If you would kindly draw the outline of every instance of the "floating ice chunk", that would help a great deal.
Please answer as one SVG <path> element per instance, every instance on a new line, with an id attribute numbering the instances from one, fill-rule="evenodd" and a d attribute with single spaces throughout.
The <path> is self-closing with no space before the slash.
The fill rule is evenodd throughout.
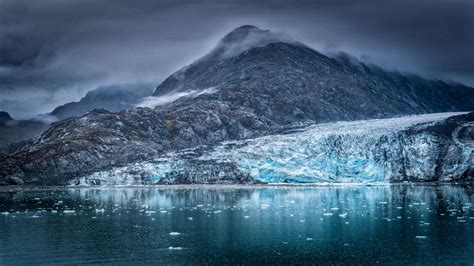
<path id="1" fill-rule="evenodd" d="M 344 213 L 338 215 L 340 216 L 338 217 L 345 218 L 347 217 L 347 212 Z"/>
<path id="2" fill-rule="evenodd" d="M 3 212 L 0 214 L 5 215 L 9 215 L 11 213 L 7 212 Z"/>
<path id="3" fill-rule="evenodd" d="M 146 214 L 154 214 L 157 212 L 155 211 L 145 211 Z"/>
<path id="4" fill-rule="evenodd" d="M 95 212 L 98 213 L 104 213 L 105 211 L 105 209 L 103 208 L 101 209 L 96 209 Z"/>
<path id="5" fill-rule="evenodd" d="M 246 219 L 250 218 L 250 216 L 244 216 L 245 220 Z"/>
<path id="6" fill-rule="evenodd" d="M 184 248 L 182 247 L 175 247 L 171 246 L 167 249 L 172 250 L 181 250 Z"/>
<path id="7" fill-rule="evenodd" d="M 170 232 L 169 235 L 172 236 L 177 236 L 181 234 L 182 233 L 176 232 Z"/>
<path id="8" fill-rule="evenodd" d="M 64 210 L 63 213 L 68 214 L 76 213 L 75 212 L 75 210 Z"/>
<path id="9" fill-rule="evenodd" d="M 336 211 L 340 209 L 336 207 L 335 207 L 334 207 L 329 210 Z"/>
<path id="10" fill-rule="evenodd" d="M 307 241 L 313 241 L 313 238 L 306 238 Z"/>
<path id="11" fill-rule="evenodd" d="M 188 220 L 193 220 L 193 217 L 188 217 Z"/>
<path id="12" fill-rule="evenodd" d="M 322 215 L 327 216 L 331 216 L 334 214 L 332 213 L 325 213 Z"/>
<path id="13" fill-rule="evenodd" d="M 424 236 L 420 235 L 421 236 L 416 236 L 417 239 L 426 239 L 427 237 L 428 236 Z"/>

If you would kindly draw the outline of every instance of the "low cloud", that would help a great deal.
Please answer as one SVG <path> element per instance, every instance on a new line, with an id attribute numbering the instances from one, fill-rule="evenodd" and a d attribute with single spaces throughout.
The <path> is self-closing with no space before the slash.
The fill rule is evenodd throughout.
<path id="1" fill-rule="evenodd" d="M 199 90 L 192 90 L 184 92 L 172 92 L 159 96 L 151 96 L 144 98 L 144 100 L 138 104 L 137 103 L 137 107 L 146 107 L 153 108 L 171 103 L 183 97 L 194 98 L 204 94 L 211 94 L 217 92 L 217 89 L 213 88 L 208 88 L 208 89 L 197 91 Z"/>

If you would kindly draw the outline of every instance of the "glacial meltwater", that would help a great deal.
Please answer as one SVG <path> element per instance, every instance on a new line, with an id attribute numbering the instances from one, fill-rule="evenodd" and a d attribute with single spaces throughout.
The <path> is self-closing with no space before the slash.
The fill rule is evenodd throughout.
<path id="1" fill-rule="evenodd" d="M 193 263 L 200 264 L 213 263 L 217 264 L 332 263 L 374 264 L 378 263 L 459 264 L 473 265 L 474 261 L 474 187 L 439 185 L 428 186 L 414 185 L 388 185 L 384 186 L 279 187 L 273 186 L 196 186 L 120 188 L 0 188 L 0 265 L 31 264 L 104 263 L 112 264 L 123 263 L 174 264 Z"/>

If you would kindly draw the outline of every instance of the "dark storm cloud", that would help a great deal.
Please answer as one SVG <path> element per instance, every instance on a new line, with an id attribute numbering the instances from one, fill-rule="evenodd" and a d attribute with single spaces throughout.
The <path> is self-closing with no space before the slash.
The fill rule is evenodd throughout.
<path id="1" fill-rule="evenodd" d="M 441 79 L 450 79 L 474 85 L 474 51 L 471 47 L 474 41 L 474 0 L 425 1 L 381 0 L 348 1 L 343 0 L 297 1 L 266 0 L 262 1 L 221 1 L 217 0 L 196 1 L 54 0 L 31 1 L 17 0 L 0 0 L 0 109 L 4 109 L 17 116 L 28 116 L 49 111 L 57 105 L 80 98 L 86 91 L 101 85 L 137 82 L 153 82 L 157 84 L 168 75 L 202 55 L 214 45 L 225 33 L 242 24 L 251 24 L 288 34 L 316 49 L 330 54 L 341 50 L 367 61 L 392 69 L 420 74 Z"/>

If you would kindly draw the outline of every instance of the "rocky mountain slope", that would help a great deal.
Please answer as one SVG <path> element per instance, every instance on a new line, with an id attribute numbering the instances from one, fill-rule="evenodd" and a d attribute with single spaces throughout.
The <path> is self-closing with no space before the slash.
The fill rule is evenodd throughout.
<path id="1" fill-rule="evenodd" d="M 250 26 L 243 26 L 230 33 L 207 55 L 171 76 L 158 86 L 154 94 L 156 96 L 185 91 L 197 91 L 213 88 L 220 91 L 213 97 L 223 101 L 229 101 L 235 106 L 244 106 L 257 115 L 279 123 L 292 123 L 299 120 L 326 121 L 349 120 L 409 114 L 454 111 L 467 111 L 474 110 L 474 101 L 468 99 L 474 98 L 474 89 L 458 84 L 449 84 L 442 81 L 427 80 L 419 77 L 384 71 L 378 67 L 344 60 L 336 60 L 323 55 L 301 44 L 290 42 L 279 42 L 277 37 L 269 37 L 269 32 Z M 228 46 L 248 48 L 242 52 L 230 57 L 223 50 Z"/>
<path id="2" fill-rule="evenodd" d="M 169 77 L 157 89 L 148 102 L 158 102 L 154 108 L 137 108 L 114 113 L 103 110 L 95 110 L 79 118 L 73 118 L 55 123 L 39 136 L 11 149 L 9 154 L 0 159 L 0 179 L 5 184 L 40 184 L 47 185 L 68 184 L 73 180 L 133 163 L 147 160 L 166 153 L 199 146 L 209 147 L 223 141 L 248 139 L 285 131 L 297 125 L 334 121 L 389 117 L 422 113 L 474 110 L 474 89 L 463 85 L 427 80 L 417 77 L 388 72 L 376 67 L 329 58 L 301 44 L 286 41 L 268 31 L 264 31 L 252 26 L 243 26 L 231 32 L 207 55 Z M 215 178 L 213 182 L 246 182 L 251 179 L 240 176 L 236 167 L 223 164 L 223 168 L 230 167 L 236 171 L 229 180 L 223 177 Z M 170 182 L 190 182 L 192 176 L 187 176 Z"/>

